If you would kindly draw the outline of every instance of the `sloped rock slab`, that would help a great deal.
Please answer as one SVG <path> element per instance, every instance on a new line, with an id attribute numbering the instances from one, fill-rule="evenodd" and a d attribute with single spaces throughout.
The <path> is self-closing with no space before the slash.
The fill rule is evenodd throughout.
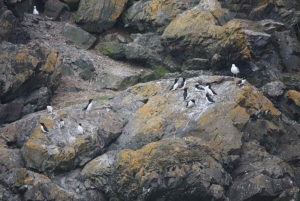
<path id="1" fill-rule="evenodd" d="M 62 28 L 62 35 L 66 37 L 69 41 L 71 41 L 77 46 L 83 49 L 87 49 L 91 47 L 96 40 L 96 39 L 94 36 L 78 27 L 72 25 L 68 23 L 66 23 Z"/>

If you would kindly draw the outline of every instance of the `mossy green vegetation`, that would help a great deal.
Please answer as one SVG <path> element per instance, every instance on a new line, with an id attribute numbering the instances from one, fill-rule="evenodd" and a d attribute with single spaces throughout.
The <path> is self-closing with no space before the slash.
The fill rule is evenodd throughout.
<path id="1" fill-rule="evenodd" d="M 150 73 L 147 73 L 141 76 L 140 81 L 140 82 L 145 83 L 143 82 L 148 82 L 153 80 L 157 80 L 163 77 L 166 74 L 171 72 L 165 67 L 161 65 L 157 66 L 153 68 L 154 71 Z"/>

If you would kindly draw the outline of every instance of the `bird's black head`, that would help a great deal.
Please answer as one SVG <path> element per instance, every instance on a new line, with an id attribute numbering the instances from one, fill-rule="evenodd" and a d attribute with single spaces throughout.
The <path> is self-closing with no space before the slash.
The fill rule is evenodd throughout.
<path id="1" fill-rule="evenodd" d="M 179 79 L 180 78 L 175 78 L 175 82 L 177 82 Z"/>
<path id="2" fill-rule="evenodd" d="M 188 88 L 184 88 L 184 91 L 187 91 Z"/>
<path id="3" fill-rule="evenodd" d="M 196 84 L 195 87 L 198 87 L 199 85 L 200 84 Z"/>
<path id="4" fill-rule="evenodd" d="M 44 123 L 40 123 L 40 124 L 44 126 Z"/>
<path id="5" fill-rule="evenodd" d="M 210 86 L 210 83 L 206 83 L 206 86 Z"/>
<path id="6" fill-rule="evenodd" d="M 187 78 L 183 78 L 183 81 L 187 80 L 185 79 Z"/>
<path id="7" fill-rule="evenodd" d="M 78 124 L 81 126 L 81 123 Z"/>
<path id="8" fill-rule="evenodd" d="M 63 119 L 60 119 L 60 121 L 63 121 Z"/>
<path id="9" fill-rule="evenodd" d="M 89 103 L 91 103 L 93 99 L 89 99 Z"/>
<path id="10" fill-rule="evenodd" d="M 195 100 L 193 99 L 190 100 L 194 103 L 195 103 Z"/>

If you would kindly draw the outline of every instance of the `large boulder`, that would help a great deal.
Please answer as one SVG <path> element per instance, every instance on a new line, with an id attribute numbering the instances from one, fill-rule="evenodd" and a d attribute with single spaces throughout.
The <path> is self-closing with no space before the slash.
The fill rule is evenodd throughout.
<path id="1" fill-rule="evenodd" d="M 198 4 L 200 0 L 189 0 L 182 2 L 183 1 L 168 0 L 170 1 L 150 0 L 144 1 L 133 1 L 133 5 L 130 6 L 124 13 L 122 17 L 123 21 L 125 27 L 135 29 L 141 32 L 149 31 L 154 32 L 152 31 L 163 32 L 167 25 L 179 14 L 187 10 L 191 9 L 194 5 Z"/>
<path id="2" fill-rule="evenodd" d="M 63 3 L 58 0 L 47 0 L 47 2 L 45 4 L 45 9 L 44 14 L 48 17 L 53 19 L 54 20 L 58 20 L 62 21 L 64 17 L 64 12 L 68 12 L 70 9 L 68 5 Z"/>
<path id="3" fill-rule="evenodd" d="M 71 42 L 80 48 L 87 49 L 91 47 L 96 40 L 96 39 L 94 36 L 78 27 L 75 26 L 68 23 L 66 23 L 62 28 L 62 35 L 66 37 L 68 40 L 68 42 Z"/>
<path id="4" fill-rule="evenodd" d="M 194 98 L 196 102 L 195 106 L 187 109 L 181 90 L 169 91 L 174 80 L 164 80 L 137 85 L 128 89 L 112 100 L 112 110 L 117 111 L 127 117 L 128 123 L 122 130 L 122 134 L 108 148 L 106 153 L 88 163 L 81 172 L 86 189 L 99 189 L 112 199 L 154 200 L 158 199 L 177 200 L 197 199 L 234 200 L 249 200 L 266 196 L 270 199 L 274 199 L 285 192 L 298 187 L 295 181 L 299 179 L 297 172 L 297 159 L 300 153 L 298 147 L 300 127 L 297 123 L 290 121 L 275 108 L 271 101 L 266 98 L 254 87 L 248 84 L 243 87 L 236 85 L 237 80 L 233 80 L 228 77 L 212 77 L 204 76 L 188 79 L 188 99 Z M 212 104 L 207 103 L 202 93 L 193 90 L 193 85 L 198 82 L 203 85 L 209 82 L 218 95 L 212 97 L 216 102 Z M 260 119 L 253 119 L 252 116 L 260 110 L 269 110 L 268 114 Z M 138 107 L 133 107 L 132 103 L 143 105 Z M 298 143 L 291 142 L 291 138 Z M 243 192 L 244 187 L 247 191 Z"/>
<path id="5" fill-rule="evenodd" d="M 47 48 L 43 45 L 36 42 L 32 42 L 27 45 L 15 45 L 8 43 L 3 43 L 0 47 L 0 62 L 1 66 L 0 87 L 0 95 L 2 115 L 1 116 L 0 122 L 11 122 L 21 118 L 24 115 L 45 108 L 59 84 L 61 76 L 61 58 L 56 50 Z"/>
<path id="6" fill-rule="evenodd" d="M 95 32 L 100 33 L 113 27 L 113 26 L 124 9 L 125 5 L 127 2 L 127 0 L 123 0 L 119 1 L 115 0 L 104 0 L 100 1 L 94 0 L 81 0 L 79 6 L 78 10 L 76 14 L 76 18 L 75 22 L 83 29 L 89 32 Z"/>

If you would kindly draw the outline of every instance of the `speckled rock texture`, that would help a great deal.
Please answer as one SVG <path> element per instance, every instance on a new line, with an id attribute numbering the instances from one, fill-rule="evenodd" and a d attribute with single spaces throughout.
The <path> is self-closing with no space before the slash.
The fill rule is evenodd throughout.
<path id="1" fill-rule="evenodd" d="M 253 200 L 264 197 L 268 199 L 297 197 L 299 190 L 298 160 L 300 151 L 299 142 L 300 124 L 289 119 L 283 114 L 259 91 L 255 87 L 248 83 L 241 87 L 236 84 L 239 79 L 223 76 L 202 76 L 187 79 L 188 96 L 186 100 L 195 99 L 195 106 L 187 109 L 182 90 L 169 91 L 175 79 L 167 79 L 135 85 L 120 93 L 111 100 L 93 101 L 92 111 L 82 110 L 86 103 L 78 104 L 63 108 L 55 108 L 52 114 L 44 110 L 30 115 L 0 129 L 0 142 L 3 146 L 2 151 L 6 153 L 0 156 L 0 177 L 8 189 L 2 196 L 11 195 L 34 199 L 79 200 L 87 196 L 92 200 L 200 200 Z M 196 92 L 193 86 L 197 83 L 204 85 L 209 82 L 217 95 L 211 97 L 216 103 L 208 103 L 204 96 L 204 91 Z M 267 114 L 256 119 L 252 116 L 260 110 L 269 110 Z M 49 133 L 43 133 L 39 123 L 44 123 L 48 129 Z M 85 131 L 79 135 L 77 128 L 80 122 Z M 65 121 L 65 126 L 61 128 L 59 124 L 61 118 Z"/>
<path id="2" fill-rule="evenodd" d="M 19 119 L 25 115 L 42 109 L 46 107 L 56 88 L 58 87 L 61 76 L 61 58 L 57 51 L 53 49 L 49 49 L 43 45 L 36 42 L 32 42 L 26 45 L 16 45 L 4 42 L 0 47 L 0 69 L 1 73 L 0 78 L 0 98 L 1 102 L 0 106 L 1 110 L 0 119 L 0 123 L 8 123 Z"/>
<path id="3" fill-rule="evenodd" d="M 101 1 L 95 0 L 81 0 L 79 4 L 79 7 L 76 16 L 76 21 L 75 19 L 76 24 L 82 28 L 83 29 L 89 32 L 95 32 L 100 33 L 113 27 L 113 26 L 122 12 L 127 2 L 127 0 L 105 0 Z"/>

